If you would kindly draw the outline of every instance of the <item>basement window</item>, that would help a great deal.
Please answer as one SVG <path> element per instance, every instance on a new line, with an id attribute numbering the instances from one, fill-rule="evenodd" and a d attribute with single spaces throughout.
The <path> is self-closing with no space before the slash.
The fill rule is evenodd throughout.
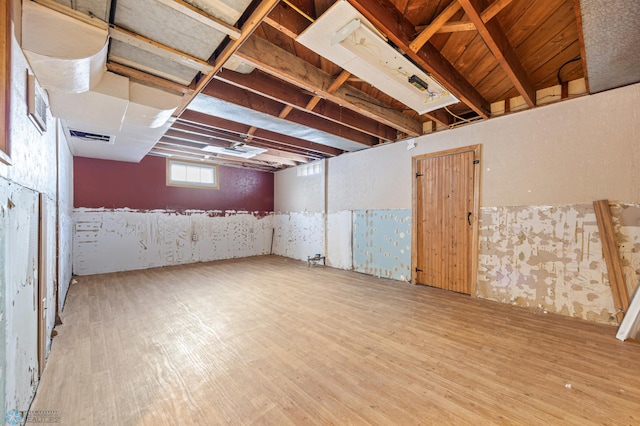
<path id="1" fill-rule="evenodd" d="M 200 163 L 181 160 L 167 159 L 167 186 L 172 186 L 215 189 L 219 189 L 218 180 L 218 170 L 217 165 Z"/>

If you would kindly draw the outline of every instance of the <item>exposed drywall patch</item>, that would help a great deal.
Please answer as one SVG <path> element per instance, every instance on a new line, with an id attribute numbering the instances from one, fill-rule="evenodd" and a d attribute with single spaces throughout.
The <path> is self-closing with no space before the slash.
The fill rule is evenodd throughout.
<path id="1" fill-rule="evenodd" d="M 615 324 L 613 301 L 606 273 L 606 266 L 602 254 L 601 242 L 592 205 L 570 205 L 557 207 L 539 206 L 517 207 L 483 207 L 479 243 L 478 296 L 507 303 L 536 308 L 597 322 Z"/>
<path id="2" fill-rule="evenodd" d="M 357 210 L 353 212 L 353 269 L 358 272 L 404 281 L 410 280 L 411 256 L 411 209 L 400 209 L 398 210 Z"/>
<path id="3" fill-rule="evenodd" d="M 213 260 L 269 254 L 273 219 L 271 215 L 231 212 L 223 216 L 204 211 L 190 211 L 183 214 L 161 210 L 142 212 L 123 209 L 114 210 L 98 209 L 74 209 L 75 232 L 74 237 L 74 273 L 80 275 L 140 269 Z"/>
<path id="4" fill-rule="evenodd" d="M 633 296 L 640 283 L 640 204 L 611 203 L 611 210 L 623 265 L 626 282 L 630 295 Z"/>
<path id="5" fill-rule="evenodd" d="M 340 269 L 351 270 L 353 266 L 352 263 L 352 226 L 353 222 L 352 215 L 352 211 L 340 211 L 342 212 L 329 213 L 327 217 L 327 264 L 332 267 Z"/>
<path id="6" fill-rule="evenodd" d="M 274 218 L 274 231 L 273 253 L 279 255 L 300 260 L 307 260 L 307 257 L 317 254 L 325 255 L 324 251 L 325 229 L 325 217 L 323 213 L 317 212 L 289 212 L 285 213 L 277 213 Z"/>

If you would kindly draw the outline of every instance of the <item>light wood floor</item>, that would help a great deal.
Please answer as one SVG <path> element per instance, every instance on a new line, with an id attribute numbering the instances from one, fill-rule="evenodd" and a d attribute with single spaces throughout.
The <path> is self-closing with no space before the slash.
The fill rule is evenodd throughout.
<path id="1" fill-rule="evenodd" d="M 544 314 L 422 286 L 406 284 L 323 267 L 307 268 L 306 263 L 273 256 L 253 258 L 79 278 L 71 287 L 63 319 L 31 411 L 56 411 L 64 425 L 318 424 L 640 424 L 640 345 L 616 341 L 614 328 L 550 314 Z"/>

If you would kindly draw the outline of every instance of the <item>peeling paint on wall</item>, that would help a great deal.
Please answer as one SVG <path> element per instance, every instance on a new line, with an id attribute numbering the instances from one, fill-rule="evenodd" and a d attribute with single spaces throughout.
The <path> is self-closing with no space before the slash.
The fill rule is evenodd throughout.
<path id="1" fill-rule="evenodd" d="M 317 254 L 325 255 L 324 251 L 325 243 L 325 217 L 323 213 L 317 212 L 289 212 L 287 213 L 277 213 L 274 218 L 274 226 L 275 230 L 274 234 L 273 253 L 279 255 L 295 259 L 306 261 L 308 256 L 313 256 Z"/>
<path id="2" fill-rule="evenodd" d="M 151 268 L 172 265 L 269 254 L 273 223 L 272 214 L 240 212 L 229 212 L 225 213 L 200 211 L 189 211 L 184 214 L 159 210 L 147 212 L 132 211 L 127 209 L 108 210 L 102 209 L 74 209 L 74 273 L 80 275 Z"/>
<path id="3" fill-rule="evenodd" d="M 6 331 L 3 348 L 6 352 L 4 385 L 6 409 L 27 409 L 36 388 L 38 367 L 37 350 L 38 233 L 38 193 L 0 178 L 0 203 L 2 203 L 2 228 L 5 257 L 0 261 L 4 262 L 2 278 L 5 298 L 2 317 L 5 321 Z"/>
<path id="4" fill-rule="evenodd" d="M 553 207 L 541 206 L 513 207 L 483 207 L 479 243 L 478 297 L 539 309 L 602 323 L 617 324 L 613 315 L 614 307 L 594 211 L 592 205 L 570 205 Z"/>
<path id="5" fill-rule="evenodd" d="M 400 209 L 398 210 L 358 210 L 353 212 L 353 267 L 354 271 L 387 278 L 404 281 L 409 281 L 411 276 L 410 270 L 411 266 L 411 209 Z"/>
<path id="6" fill-rule="evenodd" d="M 626 204 L 610 203 L 617 239 L 619 246 L 626 281 L 630 297 L 632 297 L 639 287 L 640 281 L 640 204 Z"/>

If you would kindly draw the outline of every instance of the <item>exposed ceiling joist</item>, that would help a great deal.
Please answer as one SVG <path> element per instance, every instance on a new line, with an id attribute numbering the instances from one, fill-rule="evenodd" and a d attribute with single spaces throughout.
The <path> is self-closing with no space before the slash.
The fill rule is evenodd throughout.
<path id="1" fill-rule="evenodd" d="M 463 31 L 475 31 L 476 27 L 474 23 L 468 20 L 464 20 L 462 21 L 449 21 L 441 25 L 436 31 L 436 33 L 447 33 Z M 494 17 L 508 5 L 513 1 L 511 0 L 497 0 L 492 3 L 483 11 L 481 15 L 483 22 L 487 22 Z M 431 24 L 418 26 L 416 27 L 416 31 L 424 31 L 429 28 L 435 20 Z"/>
<path id="2" fill-rule="evenodd" d="M 280 103 L 216 79 L 210 82 L 202 92 L 203 94 L 273 116 L 278 117 L 282 109 L 282 105 Z M 312 128 L 362 144 L 366 146 L 371 146 L 377 143 L 377 139 L 348 127 L 330 121 L 319 116 L 313 115 L 307 112 L 296 111 L 287 115 L 286 120 Z"/>
<path id="3" fill-rule="evenodd" d="M 114 39 L 153 54 L 160 57 L 201 72 L 206 73 L 212 72 L 213 68 L 209 63 L 172 48 L 116 26 L 109 27 L 109 36 Z"/>
<path id="4" fill-rule="evenodd" d="M 451 4 L 440 13 L 409 45 L 410 49 L 414 52 L 418 51 L 441 27 L 459 11 L 461 7 L 460 3 L 455 0 L 453 0 Z"/>
<path id="5" fill-rule="evenodd" d="M 165 157 L 188 159 L 201 161 L 206 164 L 206 163 L 240 167 L 249 167 L 253 169 L 257 169 L 267 171 L 273 171 L 278 168 L 267 162 L 230 156 L 218 155 L 213 155 L 195 148 L 191 148 L 187 146 L 166 141 L 161 139 L 151 151 L 152 154 L 158 154 Z"/>
<path id="6" fill-rule="evenodd" d="M 115 62 L 108 62 L 106 66 L 109 71 L 127 77 L 133 81 L 175 92 L 185 94 L 190 94 L 194 91 L 188 87 L 172 81 L 153 75 L 147 73 Z"/>
<path id="7" fill-rule="evenodd" d="M 290 53 L 259 37 L 252 37 L 235 53 L 246 62 L 261 70 L 321 97 L 343 106 L 353 111 L 381 122 L 400 131 L 412 136 L 422 135 L 422 123 L 404 114 L 400 111 L 390 109 L 386 106 L 381 106 L 380 101 L 366 94 L 347 85 L 343 85 L 333 93 L 329 93 L 327 89 L 332 83 L 334 79 L 328 74 Z"/>
<path id="8" fill-rule="evenodd" d="M 320 154 L 321 157 L 328 157 L 337 156 L 344 151 L 332 147 L 312 142 L 267 130 L 261 129 L 255 132 L 255 136 L 276 143 L 280 144 L 280 146 L 296 149 L 306 150 L 311 153 Z M 181 116 L 179 121 L 186 121 L 210 126 L 214 128 L 235 132 L 245 135 L 250 126 L 205 114 L 191 110 L 187 110 Z"/>
<path id="9" fill-rule="evenodd" d="M 242 26 L 240 35 L 225 46 L 221 52 L 213 60 L 213 70 L 208 74 L 202 77 L 196 85 L 194 93 L 184 98 L 182 104 L 173 115 L 180 115 L 186 108 L 196 95 L 202 91 L 224 64 L 240 47 L 249 37 L 257 27 L 279 1 L 280 0 L 263 0 L 255 9 Z"/>
<path id="10" fill-rule="evenodd" d="M 212 139 L 211 137 L 199 135 L 188 132 L 183 132 L 175 130 L 169 130 L 162 138 L 163 141 L 175 143 L 180 143 L 175 141 L 193 142 L 197 144 L 194 148 L 201 149 L 207 146 L 228 147 L 231 145 L 226 141 L 217 139 Z M 298 163 L 285 157 L 270 154 L 268 149 L 266 153 L 256 154 L 252 159 L 260 161 L 274 162 L 290 166 L 296 166 Z M 210 152 L 202 151 L 203 155 L 210 155 Z"/>
<path id="11" fill-rule="evenodd" d="M 193 135 L 206 138 L 211 138 L 219 140 L 226 143 L 249 143 L 244 139 L 240 135 L 221 130 L 213 129 L 208 129 L 186 122 L 176 122 L 166 134 L 171 136 L 172 132 L 177 131 L 184 134 Z M 278 157 L 285 158 L 298 163 L 306 163 L 310 159 L 306 156 L 269 147 L 268 148 L 267 154 Z M 257 138 L 255 142 L 259 142 Z"/>
<path id="12" fill-rule="evenodd" d="M 66 6 L 53 0 L 32 0 L 36 3 L 75 19 L 77 20 L 96 27 L 105 30 L 108 28 L 108 23 L 94 16 L 89 16 L 83 13 Z"/>
<path id="13" fill-rule="evenodd" d="M 313 114 L 387 141 L 395 140 L 396 136 L 395 130 L 376 121 L 333 103 L 327 102 L 316 96 L 312 97 L 300 89 L 270 75 L 257 70 L 250 74 L 242 74 L 227 70 L 217 73 L 216 79 L 238 86 L 285 104 L 285 108 L 280 112 L 279 117 L 283 118 L 290 113 L 293 108 L 308 111 Z M 334 89 L 331 84 L 327 90 L 330 94 L 338 88 Z"/>
<path id="14" fill-rule="evenodd" d="M 241 36 L 241 31 L 238 29 L 215 17 L 209 15 L 201 10 L 182 0 L 157 0 L 158 2 L 179 12 L 195 20 L 216 30 L 226 34 L 233 39 L 239 39 Z M 224 4 L 221 1 L 220 4 Z"/>
<path id="15" fill-rule="evenodd" d="M 494 56 L 530 108 L 536 105 L 536 97 L 535 88 L 511 45 L 508 40 L 500 24 L 495 20 L 484 21 L 481 15 L 485 5 L 485 0 L 458 0 L 474 25 Z"/>
<path id="16" fill-rule="evenodd" d="M 422 68 L 431 73 L 433 77 L 450 90 L 457 98 L 461 100 L 483 118 L 490 118 L 490 104 L 466 78 L 429 42 L 425 43 L 423 47 L 416 52 L 412 51 L 409 46 L 414 37 L 416 27 L 388 0 L 348 0 L 352 5 L 377 28 L 388 36 L 391 41 L 403 51 Z"/>

